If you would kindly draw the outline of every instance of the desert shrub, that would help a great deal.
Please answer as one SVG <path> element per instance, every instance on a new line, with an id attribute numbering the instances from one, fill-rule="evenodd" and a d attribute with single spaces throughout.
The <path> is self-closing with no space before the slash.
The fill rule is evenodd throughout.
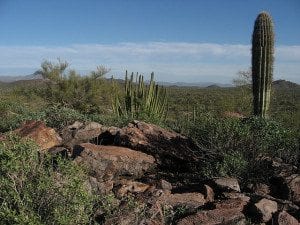
<path id="1" fill-rule="evenodd" d="M 58 104 L 53 104 L 55 105 L 49 105 L 46 109 L 41 112 L 44 116 L 42 119 L 49 126 L 58 129 L 58 130 L 77 121 L 83 121 L 87 120 L 87 116 L 74 109 L 62 106 Z"/>
<path id="2" fill-rule="evenodd" d="M 249 179 L 248 173 L 258 177 L 262 173 L 251 173 L 251 170 L 259 170 L 259 165 L 256 159 L 261 155 L 273 157 L 279 157 L 288 163 L 297 164 L 297 160 L 300 154 L 299 149 L 299 144 L 297 134 L 285 128 L 275 121 L 256 117 L 252 117 L 244 119 L 226 118 L 215 117 L 211 114 L 203 114 L 193 123 L 187 124 L 185 133 L 190 136 L 202 147 L 211 151 L 220 156 L 216 160 L 207 160 L 207 165 L 203 167 L 203 173 L 206 177 L 215 176 L 236 176 Z"/>
<path id="3" fill-rule="evenodd" d="M 21 125 L 21 123 L 27 120 L 37 120 L 45 122 L 49 126 L 58 129 L 60 129 L 67 125 L 71 124 L 77 120 L 82 121 L 88 120 L 88 116 L 79 112 L 80 111 L 63 106 L 59 104 L 51 104 L 45 105 L 43 109 L 39 109 L 35 110 L 30 108 L 26 104 L 21 101 L 14 101 L 10 100 L 4 100 L 0 102 L 0 132 L 6 132 L 15 129 Z"/>
<path id="4" fill-rule="evenodd" d="M 52 103 L 58 103 L 68 108 L 72 108 L 77 110 L 83 113 L 98 113 L 102 111 L 104 106 L 108 106 L 110 101 L 109 96 L 106 92 L 110 92 L 110 82 L 103 79 L 105 74 L 109 72 L 109 70 L 102 66 L 98 66 L 96 71 L 93 71 L 89 74 L 82 76 L 74 70 L 67 71 L 68 66 L 68 62 L 63 62 L 59 60 L 58 63 L 53 63 L 48 61 L 44 61 L 41 66 L 43 68 L 39 71 L 46 80 L 47 78 L 47 83 L 46 88 L 40 90 L 40 94 L 48 101 Z"/>
<path id="5" fill-rule="evenodd" d="M 44 116 L 46 115 L 42 112 L 33 110 L 26 106 L 23 102 L 19 100 L 5 99 L 0 102 L 0 132 L 6 132 L 13 129 L 17 128 L 23 121 L 30 120 L 43 120 Z"/>
<path id="6" fill-rule="evenodd" d="M 28 141 L 22 141 L 18 138 L 13 136 L 8 136 L 8 140 L 0 143 L 0 224 L 55 224 L 88 224 L 90 221 L 94 200 L 87 190 L 85 184 L 86 176 L 82 168 L 64 159 L 57 159 L 55 170 L 49 162 L 49 157 L 45 156 L 43 160 L 38 155 L 36 146 L 32 143 Z"/>

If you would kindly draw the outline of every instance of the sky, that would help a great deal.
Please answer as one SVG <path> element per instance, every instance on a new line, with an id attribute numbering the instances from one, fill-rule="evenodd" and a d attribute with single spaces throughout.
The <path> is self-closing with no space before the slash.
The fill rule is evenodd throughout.
<path id="1" fill-rule="evenodd" d="M 300 83 L 300 0 L 125 0 L 0 0 L 0 75 L 28 75 L 39 69 L 41 64 L 46 59 L 57 63 L 57 58 L 68 61 L 71 68 L 83 74 L 95 69 L 99 64 L 111 69 L 110 75 L 119 78 L 124 77 L 125 70 L 132 72 L 138 72 L 150 77 L 151 72 L 155 72 L 155 79 L 159 81 L 180 82 L 208 82 L 231 83 L 239 70 L 247 70 L 251 65 L 251 38 L 254 22 L 258 14 L 262 11 L 270 12 L 275 25 L 275 52 L 274 79 L 283 79 Z"/>

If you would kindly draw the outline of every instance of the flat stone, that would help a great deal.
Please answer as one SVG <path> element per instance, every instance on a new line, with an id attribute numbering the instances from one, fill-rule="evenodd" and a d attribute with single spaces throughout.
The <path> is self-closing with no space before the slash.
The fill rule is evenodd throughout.
<path id="1" fill-rule="evenodd" d="M 89 168 L 89 172 L 91 176 L 96 177 L 99 182 L 111 180 L 115 180 L 119 179 L 124 176 L 130 178 L 135 179 L 139 178 L 146 172 L 155 168 L 156 165 L 155 160 L 153 157 L 144 153 L 132 150 L 127 148 L 114 146 L 106 146 L 96 145 L 89 143 L 83 143 L 85 144 L 78 145 L 74 147 L 73 154 L 72 156 L 75 160 L 75 162 L 80 164 L 83 163 Z"/>

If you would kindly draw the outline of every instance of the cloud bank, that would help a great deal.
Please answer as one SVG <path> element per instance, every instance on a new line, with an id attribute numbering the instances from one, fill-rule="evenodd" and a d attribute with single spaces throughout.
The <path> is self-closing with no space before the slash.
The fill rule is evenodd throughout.
<path id="1" fill-rule="evenodd" d="M 95 69 L 97 65 L 103 65 L 111 69 L 111 75 L 122 78 L 125 70 L 142 73 L 147 76 L 153 71 L 155 72 L 156 80 L 176 82 L 176 81 L 191 82 L 198 82 L 209 81 L 221 83 L 231 83 L 238 70 L 246 70 L 251 64 L 251 45 L 203 43 L 189 43 L 181 42 L 177 43 L 155 42 L 148 43 L 129 43 L 107 44 L 76 44 L 68 46 L 52 47 L 54 46 L 0 46 L 0 75 L 25 75 L 33 72 L 39 68 L 42 61 L 45 60 L 55 61 L 58 57 L 69 62 L 72 68 L 82 72 L 89 71 Z M 290 80 L 294 82 L 300 83 L 300 46 L 277 46 L 275 50 L 275 57 L 274 78 Z"/>

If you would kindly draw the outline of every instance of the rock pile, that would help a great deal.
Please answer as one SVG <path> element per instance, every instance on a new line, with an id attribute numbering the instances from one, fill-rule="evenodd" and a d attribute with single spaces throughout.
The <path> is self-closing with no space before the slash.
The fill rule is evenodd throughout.
<path id="1" fill-rule="evenodd" d="M 85 165 L 88 169 L 89 177 L 87 184 L 89 191 L 102 195 L 112 194 L 118 199 L 116 203 L 118 207 L 122 207 L 122 199 L 127 196 L 134 196 L 139 202 L 139 207 L 143 207 L 144 216 L 140 219 L 136 218 L 133 213 L 121 214 L 112 220 L 103 221 L 101 209 L 96 217 L 104 224 L 141 224 L 156 225 L 169 223 L 168 219 L 171 215 L 173 219 L 172 223 L 181 225 L 246 224 L 263 224 L 294 225 L 299 224 L 300 214 L 300 176 L 297 168 L 274 159 L 264 158 L 260 159 L 273 173 L 266 183 L 259 183 L 249 184 L 246 189 L 241 191 L 238 179 L 231 177 L 220 177 L 208 180 L 194 179 L 193 188 L 189 188 L 183 180 L 183 176 L 191 176 L 201 165 L 202 160 L 207 157 L 211 157 L 210 153 L 196 145 L 191 139 L 176 133 L 151 124 L 135 121 L 123 128 L 107 127 L 97 123 L 85 123 L 77 122 L 70 126 L 65 127 L 59 134 L 52 129 L 47 127 L 41 122 L 29 121 L 14 132 L 25 138 L 31 138 L 39 145 L 41 150 L 46 151 L 53 155 L 60 154 L 71 159 L 76 163 Z M 185 185 L 185 188 L 180 188 L 180 185 Z M 1 138 L 5 138 L 2 134 Z"/>

